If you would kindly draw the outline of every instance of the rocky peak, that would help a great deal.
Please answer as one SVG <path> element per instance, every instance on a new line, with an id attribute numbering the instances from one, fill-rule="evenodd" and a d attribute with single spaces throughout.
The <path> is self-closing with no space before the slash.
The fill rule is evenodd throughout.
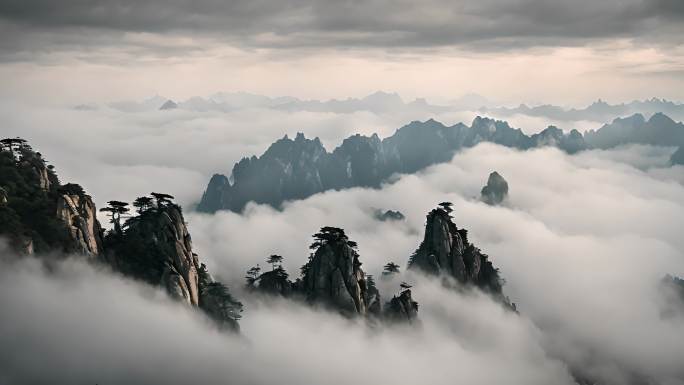
<path id="1" fill-rule="evenodd" d="M 396 295 L 386 304 L 384 314 L 386 319 L 390 321 L 412 323 L 416 321 L 418 316 L 418 303 L 412 299 L 412 294 L 410 288 L 403 289 L 398 296 Z"/>
<path id="2" fill-rule="evenodd" d="M 311 247 L 314 252 L 309 261 L 302 269 L 303 273 L 302 283 L 304 292 L 308 301 L 331 307 L 347 315 L 359 315 L 364 316 L 368 313 L 369 307 L 366 301 L 368 297 L 368 287 L 365 274 L 361 268 L 355 242 L 349 240 L 342 229 L 331 227 L 324 227 L 314 236 L 315 240 Z"/>
<path id="3" fill-rule="evenodd" d="M 425 236 L 419 247 L 409 259 L 409 268 L 419 270 L 427 274 L 451 277 L 463 285 L 472 285 L 508 303 L 508 299 L 503 296 L 502 291 L 503 280 L 499 277 L 498 269 L 494 268 L 487 255 L 482 253 L 478 248 L 468 242 L 467 230 L 457 228 L 451 217 L 451 203 L 444 202 L 428 213 L 426 223 Z"/>
<path id="4" fill-rule="evenodd" d="M 464 241 L 463 234 L 459 232 L 452 220 L 450 215 L 451 209 L 451 204 L 445 203 L 434 209 L 427 216 L 426 226 L 424 240 L 411 258 L 409 264 L 409 268 L 416 268 L 430 274 L 446 274 L 455 278 L 460 281 L 465 281 L 465 265 L 463 259 L 463 255 L 467 241 Z"/>
<path id="5" fill-rule="evenodd" d="M 498 172 L 494 171 L 489 175 L 487 183 L 481 190 L 481 200 L 486 203 L 490 205 L 498 205 L 507 197 L 508 193 L 508 183 Z"/>

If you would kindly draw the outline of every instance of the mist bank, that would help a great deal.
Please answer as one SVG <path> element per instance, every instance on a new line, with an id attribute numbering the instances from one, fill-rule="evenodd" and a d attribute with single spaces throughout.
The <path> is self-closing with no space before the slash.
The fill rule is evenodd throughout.
<path id="1" fill-rule="evenodd" d="M 379 189 L 355 188 L 316 194 L 304 200 L 284 203 L 282 210 L 250 203 L 242 214 L 224 211 L 211 215 L 194 213 L 188 217 L 197 247 L 213 269 L 231 282 L 241 282 L 246 267 L 265 261 L 267 256 L 278 251 L 288 272 L 296 271 L 309 258 L 308 241 L 322 223 L 342 227 L 358 244 L 365 271 L 378 277 L 389 260 L 399 264 L 404 271 L 409 257 L 423 238 L 425 215 L 436 202 L 452 201 L 455 224 L 469 228 L 468 238 L 488 254 L 506 282 L 504 290 L 517 305 L 522 317 L 528 317 L 540 329 L 545 352 L 605 383 L 624 384 L 649 379 L 658 383 L 676 383 L 684 378 L 680 366 L 682 319 L 662 317 L 664 297 L 658 284 L 666 274 L 683 275 L 684 244 L 679 233 L 684 217 L 682 167 L 668 165 L 669 150 L 661 147 L 630 146 L 607 150 L 592 150 L 570 155 L 551 147 L 522 151 L 484 143 L 457 154 L 450 163 L 435 165 L 413 175 L 405 175 Z M 510 193 L 500 206 L 490 206 L 480 201 L 480 191 L 492 169 L 507 179 Z M 400 210 L 406 220 L 380 221 L 375 218 L 375 208 Z M 423 311 L 422 283 L 414 283 L 412 290 Z"/>

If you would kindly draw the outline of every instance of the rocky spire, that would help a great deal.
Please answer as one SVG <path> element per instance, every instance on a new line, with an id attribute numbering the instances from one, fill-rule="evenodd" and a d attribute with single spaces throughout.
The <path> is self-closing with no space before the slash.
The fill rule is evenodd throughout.
<path id="1" fill-rule="evenodd" d="M 308 301 L 337 309 L 346 315 L 358 315 L 365 316 L 369 311 L 368 296 L 368 287 L 365 274 L 361 268 L 355 242 L 350 241 L 342 229 L 331 227 L 324 227 L 314 236 L 315 240 L 311 247 L 314 252 L 309 261 L 302 269 L 303 274 L 302 287 Z"/>
<path id="2" fill-rule="evenodd" d="M 401 322 L 412 323 L 416 321 L 418 316 L 418 303 L 412 299 L 412 294 L 410 288 L 406 288 L 402 290 L 398 296 L 396 295 L 386 304 L 384 313 L 385 319 L 391 322 Z"/>
<path id="3" fill-rule="evenodd" d="M 423 240 L 418 248 L 410 258 L 409 263 L 409 268 L 419 270 L 430 275 L 444 275 L 452 278 L 464 285 L 473 285 L 484 291 L 508 301 L 502 294 L 502 280 L 499 276 L 498 269 L 494 268 L 487 255 L 482 253 L 478 248 L 468 242 L 467 235 L 467 230 L 457 228 L 453 222 L 450 214 L 452 211 L 450 202 L 444 202 L 431 211 L 427 216 L 425 235 Z"/>
<path id="4" fill-rule="evenodd" d="M 481 190 L 481 200 L 486 203 L 490 205 L 497 205 L 501 203 L 507 197 L 508 193 L 508 183 L 498 172 L 494 171 L 489 175 L 487 183 Z"/>

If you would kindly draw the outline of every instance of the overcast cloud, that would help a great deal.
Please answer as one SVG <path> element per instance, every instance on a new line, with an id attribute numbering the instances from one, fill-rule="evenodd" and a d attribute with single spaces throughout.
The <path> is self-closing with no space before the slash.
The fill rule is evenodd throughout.
<path id="1" fill-rule="evenodd" d="M 78 34 L 78 30 L 84 28 L 107 33 L 125 32 L 176 33 L 210 37 L 247 47 L 282 47 L 305 46 L 345 47 L 378 46 L 386 48 L 407 46 L 422 47 L 465 45 L 477 49 L 502 49 L 577 43 L 587 39 L 600 39 L 621 37 L 650 39 L 653 44 L 681 44 L 681 21 L 684 15 L 681 4 L 675 0 L 551 1 L 547 0 L 481 1 L 454 1 L 432 0 L 427 2 L 370 0 L 348 2 L 299 0 L 277 1 L 149 1 L 81 1 L 9 0 L 0 5 L 0 14 L 5 22 L 16 27 L 9 40 L 24 39 L 26 29 Z"/>

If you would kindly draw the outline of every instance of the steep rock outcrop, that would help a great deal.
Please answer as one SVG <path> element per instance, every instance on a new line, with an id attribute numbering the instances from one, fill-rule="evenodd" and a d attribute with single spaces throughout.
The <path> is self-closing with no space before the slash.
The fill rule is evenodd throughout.
<path id="1" fill-rule="evenodd" d="M 331 307 L 347 315 L 358 315 L 365 316 L 369 309 L 366 276 L 361 267 L 355 243 L 349 240 L 342 229 L 325 227 L 315 236 L 316 240 L 312 246 L 315 251 L 308 262 L 303 268 L 302 289 L 308 301 Z"/>
<path id="2" fill-rule="evenodd" d="M 499 276 L 498 269 L 494 268 L 487 255 L 483 254 L 478 248 L 468 242 L 467 235 L 467 230 L 457 228 L 450 215 L 451 209 L 451 203 L 445 202 L 430 212 L 427 216 L 426 226 L 424 238 L 417 250 L 409 259 L 409 268 L 419 270 L 430 275 L 444 275 L 454 279 L 463 285 L 472 285 L 503 300 L 508 301 L 503 295 L 502 290 L 503 281 Z"/>
<path id="3" fill-rule="evenodd" d="M 130 218 L 125 225 L 125 231 L 121 234 L 112 231 L 107 237 L 105 245 L 111 250 L 118 266 L 124 273 L 164 287 L 171 296 L 181 299 L 192 305 L 199 305 L 198 270 L 200 266 L 197 255 L 193 253 L 191 238 L 184 221 L 180 207 L 174 204 L 160 204 L 159 206 L 147 209 L 138 216 Z"/>
<path id="4" fill-rule="evenodd" d="M 170 295 L 192 306 L 198 306 L 221 326 L 235 329 L 243 306 L 231 296 L 226 286 L 214 280 L 193 252 L 191 238 L 183 218 L 181 208 L 170 201 L 171 195 L 152 193 L 157 201 L 149 197 L 140 197 L 133 205 L 139 209 L 139 215 L 130 217 L 122 227 L 119 216 L 128 211 L 126 202 L 110 201 L 110 207 L 103 209 L 109 212 L 115 225 L 105 238 L 96 216 L 97 211 L 92 199 L 79 185 L 70 183 L 61 185 L 51 165 L 47 166 L 39 153 L 35 152 L 20 138 L 0 140 L 0 180 L 4 184 L 0 188 L 0 235 L 8 239 L 11 248 L 21 254 L 65 252 L 93 256 L 99 261 L 108 263 L 123 274 L 164 288 Z M 114 208 L 122 209 L 115 213 Z"/>
<path id="5" fill-rule="evenodd" d="M 242 305 L 231 296 L 227 287 L 213 279 L 204 265 L 200 263 L 198 255 L 193 252 L 191 237 L 189 233 L 180 207 L 166 199 L 157 200 L 156 204 L 150 204 L 140 209 L 139 215 L 129 218 L 122 227 L 121 233 L 112 230 L 107 234 L 104 244 L 108 254 L 107 259 L 112 261 L 116 268 L 128 276 L 142 280 L 150 284 L 162 287 L 170 296 L 188 304 L 202 309 L 221 326 L 237 329 L 237 322 Z"/>
<path id="6" fill-rule="evenodd" d="M 384 313 L 385 319 L 391 322 L 399 322 L 412 323 L 416 321 L 418 316 L 418 303 L 412 299 L 412 294 L 410 289 L 404 289 L 397 297 L 396 295 L 386 304 Z"/>
<path id="7" fill-rule="evenodd" d="M 102 229 L 96 215 L 97 211 L 91 197 L 84 194 L 75 194 L 66 192 L 58 196 L 57 205 L 57 218 L 64 222 L 67 226 L 68 233 L 72 241 L 75 252 L 86 255 L 97 256 L 102 252 Z"/>
<path id="8" fill-rule="evenodd" d="M 71 184 L 62 185 L 52 167 L 47 165 L 40 153 L 34 151 L 22 138 L 2 139 L 0 147 L 0 179 L 3 184 L 0 194 L 0 234 L 8 238 L 11 247 L 16 251 L 23 254 L 30 254 L 34 252 L 72 252 L 98 256 L 101 251 L 101 232 L 100 225 L 96 218 L 96 207 L 79 185 Z"/>
<path id="9" fill-rule="evenodd" d="M 498 172 L 494 171 L 489 175 L 487 183 L 481 190 L 481 200 L 486 203 L 490 205 L 497 205 L 503 202 L 503 200 L 507 197 L 508 193 L 508 183 Z"/>

